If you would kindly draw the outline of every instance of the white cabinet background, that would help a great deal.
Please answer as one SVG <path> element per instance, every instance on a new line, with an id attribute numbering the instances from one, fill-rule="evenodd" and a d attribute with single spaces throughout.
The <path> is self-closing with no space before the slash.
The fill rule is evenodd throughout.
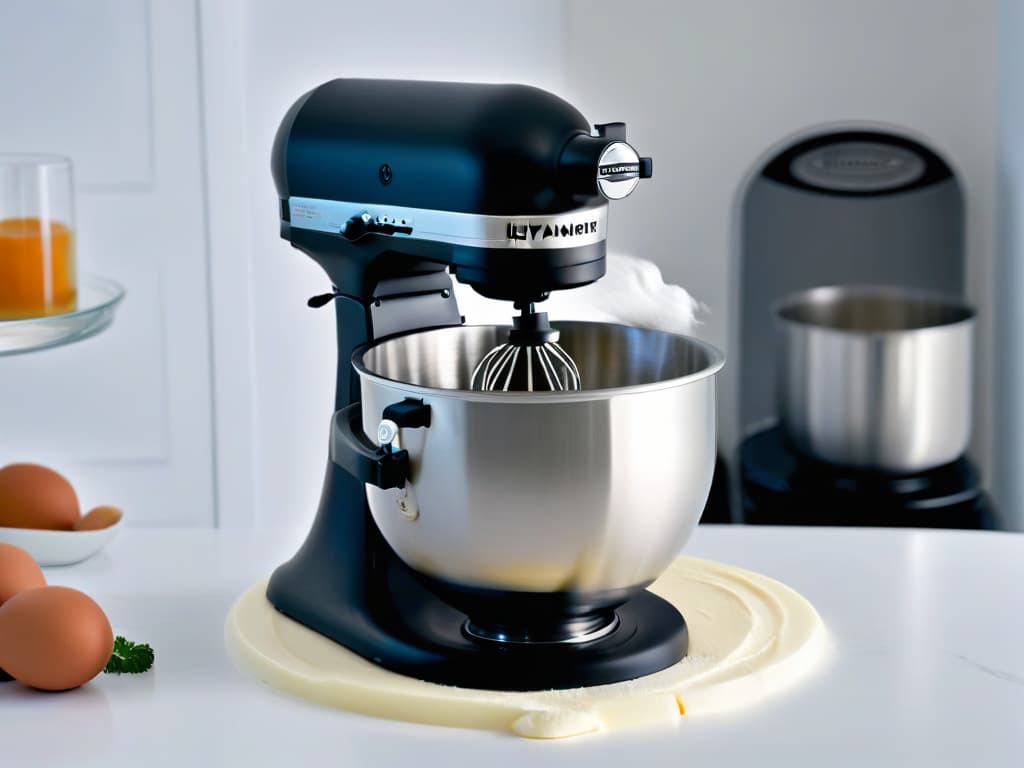
<path id="1" fill-rule="evenodd" d="M 32 63 L 0 69 L 0 149 L 55 149 L 72 154 L 78 171 L 80 251 L 83 267 L 124 281 L 130 295 L 115 325 L 100 338 L 63 350 L 0 361 L 0 460 L 38 459 L 63 467 L 77 482 L 87 503 L 121 502 L 135 523 L 272 525 L 312 519 L 325 463 L 335 361 L 332 310 L 310 311 L 304 299 L 329 287 L 318 267 L 278 238 L 276 197 L 269 171 L 270 143 L 282 114 L 301 93 L 331 77 L 352 76 L 528 82 L 553 90 L 576 104 L 593 121 L 626 120 L 639 150 L 655 157 L 655 178 L 636 195 L 613 206 L 611 247 L 652 259 L 711 308 L 699 333 L 730 352 L 735 205 L 749 171 L 772 146 L 810 126 L 848 119 L 897 124 L 931 140 L 961 173 L 967 192 L 971 298 L 982 308 L 976 453 L 988 467 L 990 320 L 996 125 L 995 1 L 923 0 L 666 2 L 633 0 L 626 13 L 612 0 L 392 2 L 173 0 L 21 0 L 0 6 L 0 59 Z M 723 440 L 733 442 L 732 379 L 723 378 Z M 34 88 L 52 97 L 31 99 Z"/>
<path id="2" fill-rule="evenodd" d="M 0 358 L 0 462 L 33 460 L 57 466 L 74 481 L 84 506 L 111 503 L 124 507 L 131 522 L 211 525 L 215 522 L 208 274 L 196 6 L 171 0 L 20 0 L 0 6 L 0 148 L 4 151 L 43 151 L 71 155 L 76 177 L 79 269 L 115 278 L 127 288 L 127 297 L 112 328 L 82 344 L 36 354 Z"/>

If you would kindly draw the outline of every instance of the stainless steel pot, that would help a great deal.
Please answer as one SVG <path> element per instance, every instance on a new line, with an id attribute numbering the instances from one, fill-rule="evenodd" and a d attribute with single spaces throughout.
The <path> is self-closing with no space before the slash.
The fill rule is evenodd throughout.
<path id="1" fill-rule="evenodd" d="M 831 463 L 860 468 L 905 473 L 932 468 L 955 460 L 966 451 L 971 429 L 974 311 L 962 302 L 941 296 L 886 287 L 853 286 L 817 288 L 790 296 L 776 306 L 780 338 L 778 398 L 781 423 L 795 447 L 807 455 Z"/>
<path id="2" fill-rule="evenodd" d="M 714 375 L 725 362 L 721 352 L 697 340 L 667 333 L 602 323 L 558 323 L 562 345 L 578 364 L 584 389 L 577 392 L 471 392 L 471 371 L 488 350 L 505 340 L 506 326 L 451 327 L 392 338 L 356 352 L 352 362 L 361 379 L 363 432 L 375 445 L 392 439 L 393 425 L 379 429 L 385 408 L 410 397 L 429 405 L 429 427 L 401 429 L 395 444 L 409 452 L 410 478 L 403 489 L 366 486 L 369 507 L 379 530 L 398 555 L 414 569 L 438 580 L 463 587 L 518 591 L 621 595 L 652 582 L 680 551 L 699 519 L 709 491 L 715 458 L 716 424 Z"/>

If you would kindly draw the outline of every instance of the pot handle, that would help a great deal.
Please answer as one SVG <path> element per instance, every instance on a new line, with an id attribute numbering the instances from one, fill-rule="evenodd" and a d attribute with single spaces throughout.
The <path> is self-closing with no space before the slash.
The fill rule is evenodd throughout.
<path id="1" fill-rule="evenodd" d="M 391 444 L 395 438 L 399 427 L 413 428 L 430 427 L 430 407 L 419 400 L 408 398 L 402 402 L 391 405 L 385 408 L 378 432 L 382 445 L 378 447 L 367 439 L 362 428 L 361 402 L 354 403 L 336 412 L 332 431 L 330 452 L 332 461 L 355 478 L 383 489 L 403 488 L 409 476 L 410 464 L 408 451 L 394 448 Z"/>

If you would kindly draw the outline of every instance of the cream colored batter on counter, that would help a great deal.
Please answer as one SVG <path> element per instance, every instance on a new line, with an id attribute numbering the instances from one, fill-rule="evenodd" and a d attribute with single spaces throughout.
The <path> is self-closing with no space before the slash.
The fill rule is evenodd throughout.
<path id="1" fill-rule="evenodd" d="M 630 681 L 580 689 L 532 692 L 498 692 L 445 686 L 405 677 L 379 667 L 276 611 L 265 598 L 266 581 L 253 585 L 233 606 L 226 623 L 227 645 L 239 665 L 259 679 L 302 698 L 372 716 L 430 724 L 509 731 L 529 738 L 561 738 L 640 725 L 677 722 L 680 716 L 722 712 L 753 704 L 793 683 L 823 661 L 828 643 L 820 617 L 807 600 L 780 582 L 741 568 L 695 558 L 679 557 L 649 589 L 674 604 L 686 617 L 690 635 L 689 655 L 680 663 L 654 674 Z"/>

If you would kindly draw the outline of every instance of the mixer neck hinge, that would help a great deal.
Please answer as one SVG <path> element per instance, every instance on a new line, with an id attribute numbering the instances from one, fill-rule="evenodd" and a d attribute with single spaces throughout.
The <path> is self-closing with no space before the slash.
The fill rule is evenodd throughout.
<path id="1" fill-rule="evenodd" d="M 442 270 L 423 274 L 382 280 L 375 287 L 369 309 L 373 339 L 417 329 L 462 324 L 462 317 L 455 299 L 449 275 Z"/>
<path id="2" fill-rule="evenodd" d="M 450 277 L 444 270 L 419 274 L 388 278 L 378 281 L 372 293 L 372 297 L 376 303 L 391 298 L 399 298 L 419 295 L 451 293 L 452 286 Z"/>

